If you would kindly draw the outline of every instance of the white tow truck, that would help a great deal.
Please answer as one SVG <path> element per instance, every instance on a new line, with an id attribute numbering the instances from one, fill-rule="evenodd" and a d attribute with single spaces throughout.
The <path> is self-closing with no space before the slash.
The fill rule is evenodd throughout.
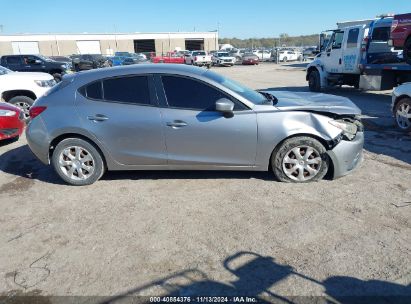
<path id="1" fill-rule="evenodd" d="M 306 79 L 308 83 L 310 90 L 316 92 L 335 86 L 348 85 L 365 90 L 388 90 L 400 84 L 411 80 L 411 65 L 406 64 L 403 58 L 402 51 L 395 50 L 389 43 L 392 22 L 393 18 L 390 16 L 382 16 L 376 19 L 337 23 L 337 29 L 324 32 L 320 35 L 320 52 L 307 67 Z"/>

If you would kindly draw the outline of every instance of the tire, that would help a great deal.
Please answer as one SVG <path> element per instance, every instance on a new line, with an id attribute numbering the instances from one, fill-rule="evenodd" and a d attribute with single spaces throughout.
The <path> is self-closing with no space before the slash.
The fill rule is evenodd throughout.
<path id="1" fill-rule="evenodd" d="M 411 64 L 411 37 L 409 37 L 406 41 L 404 46 L 404 50 L 403 55 L 404 53 L 404 59 L 407 64 Z"/>
<path id="2" fill-rule="evenodd" d="M 287 57 L 284 57 L 283 60 L 284 63 L 288 61 Z"/>
<path id="3" fill-rule="evenodd" d="M 105 165 L 101 153 L 96 149 L 94 145 L 85 140 L 77 138 L 67 138 L 58 143 L 54 151 L 53 152 L 51 161 L 54 169 L 61 179 L 70 185 L 79 186 L 89 185 L 92 184 L 101 178 L 105 171 Z M 78 169 L 81 164 L 91 169 L 89 170 L 82 168 Z M 75 166 L 77 167 L 70 174 L 70 170 Z M 75 161 L 76 161 L 76 165 L 69 165 Z M 60 161 L 66 163 L 65 167 Z M 80 171 L 83 176 L 80 176 Z M 68 155 L 72 155 L 69 158 Z"/>
<path id="4" fill-rule="evenodd" d="M 394 109 L 394 114 L 396 125 L 402 130 L 406 132 L 411 132 L 411 99 L 409 98 L 404 98 L 397 102 Z M 407 116 L 410 115 L 409 117 Z"/>
<path id="5" fill-rule="evenodd" d="M 320 74 L 319 74 L 318 70 L 314 70 L 312 71 L 311 71 L 308 77 L 308 82 L 310 91 L 315 92 L 320 92 L 321 90 Z"/>
<path id="6" fill-rule="evenodd" d="M 56 82 L 60 82 L 62 79 L 62 75 L 59 73 L 53 73 L 52 75 Z"/>
<path id="7" fill-rule="evenodd" d="M 24 121 L 27 122 L 31 119 L 30 118 L 29 111 L 31 106 L 33 105 L 34 101 L 32 98 L 25 96 L 15 96 L 7 102 L 16 106 L 22 110 L 24 114 Z"/>
<path id="8" fill-rule="evenodd" d="M 305 136 L 300 136 L 287 139 L 275 150 L 271 158 L 271 165 L 275 176 L 279 181 L 283 182 L 302 183 L 322 180 L 327 173 L 329 166 L 329 158 L 323 145 L 317 140 L 313 138 Z M 308 151 L 309 155 L 306 156 Z"/>

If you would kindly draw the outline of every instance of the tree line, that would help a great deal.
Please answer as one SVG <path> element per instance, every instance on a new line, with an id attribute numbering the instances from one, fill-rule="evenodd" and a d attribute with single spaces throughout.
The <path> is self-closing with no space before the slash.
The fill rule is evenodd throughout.
<path id="1" fill-rule="evenodd" d="M 219 39 L 219 44 L 230 44 L 238 48 L 268 48 L 279 47 L 284 46 L 289 47 L 314 46 L 318 45 L 319 39 L 318 34 L 308 35 L 294 36 L 290 36 L 284 33 L 277 38 L 250 38 L 246 39 L 232 38 L 223 38 Z"/>

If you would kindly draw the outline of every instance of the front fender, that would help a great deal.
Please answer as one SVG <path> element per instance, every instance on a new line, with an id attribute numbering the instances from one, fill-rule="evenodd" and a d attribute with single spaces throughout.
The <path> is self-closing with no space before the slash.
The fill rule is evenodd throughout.
<path id="1" fill-rule="evenodd" d="M 277 112 L 265 113 L 257 113 L 258 133 L 258 145 L 256 161 L 257 166 L 265 170 L 268 168 L 272 152 L 287 138 L 300 135 L 303 136 L 311 136 L 318 139 L 323 143 L 329 142 L 336 138 L 342 131 L 328 123 L 332 119 L 324 115 L 303 111 L 275 111 Z M 330 149 L 326 145 L 325 149 Z"/>

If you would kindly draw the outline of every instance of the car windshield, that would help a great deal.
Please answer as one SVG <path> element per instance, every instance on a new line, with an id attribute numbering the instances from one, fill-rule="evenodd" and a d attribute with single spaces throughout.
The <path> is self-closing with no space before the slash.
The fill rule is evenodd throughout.
<path id="1" fill-rule="evenodd" d="M 0 66 L 0 75 L 3 75 L 11 73 L 12 71 L 4 67 Z"/>
<path id="2" fill-rule="evenodd" d="M 196 56 L 203 56 L 207 54 L 203 51 L 196 51 L 198 52 L 193 52 L 193 55 Z"/>
<path id="3" fill-rule="evenodd" d="M 217 56 L 220 57 L 229 57 L 229 53 L 217 53 Z"/>
<path id="4" fill-rule="evenodd" d="M 254 104 L 258 105 L 259 104 L 263 104 L 267 103 L 267 97 L 258 92 L 247 87 L 235 81 L 220 75 L 211 71 L 206 71 L 205 76 L 215 81 L 225 87 L 237 93 L 241 96 L 245 98 Z"/>

